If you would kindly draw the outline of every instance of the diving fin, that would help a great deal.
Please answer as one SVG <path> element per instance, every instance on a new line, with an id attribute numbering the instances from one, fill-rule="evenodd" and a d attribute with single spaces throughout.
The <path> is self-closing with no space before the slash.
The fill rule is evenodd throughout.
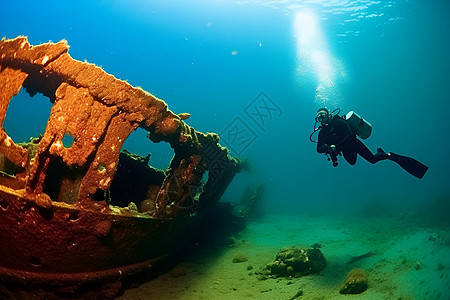
<path id="1" fill-rule="evenodd" d="M 412 158 L 400 155 L 390 152 L 389 153 L 389 159 L 395 162 L 399 165 L 406 171 L 412 175 L 421 179 L 424 176 L 428 169 L 428 167 L 416 160 Z"/>

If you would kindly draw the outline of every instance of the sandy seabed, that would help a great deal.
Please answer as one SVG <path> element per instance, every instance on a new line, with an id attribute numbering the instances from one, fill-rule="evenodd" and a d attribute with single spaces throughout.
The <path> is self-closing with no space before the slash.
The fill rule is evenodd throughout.
<path id="1" fill-rule="evenodd" d="M 234 243 L 230 246 L 196 251 L 195 255 L 189 255 L 172 269 L 152 280 L 125 291 L 119 299 L 271 299 L 356 299 L 450 299 L 450 233 L 447 226 L 426 226 L 413 215 L 406 215 L 399 213 L 384 217 L 324 216 L 289 216 L 281 215 L 260 219 L 249 223 L 245 230 L 234 236 Z M 261 280 L 253 273 L 266 264 L 275 260 L 275 256 L 280 249 L 287 246 L 309 246 L 317 242 L 327 261 L 327 266 L 320 274 L 294 278 L 284 278 Z M 354 268 L 361 268 L 369 274 L 369 288 L 360 295 L 343 295 L 338 292 L 348 272 Z M 352 258 L 369 252 L 374 254 L 349 264 Z M 239 263 L 232 263 L 235 256 L 246 256 L 249 260 Z"/>

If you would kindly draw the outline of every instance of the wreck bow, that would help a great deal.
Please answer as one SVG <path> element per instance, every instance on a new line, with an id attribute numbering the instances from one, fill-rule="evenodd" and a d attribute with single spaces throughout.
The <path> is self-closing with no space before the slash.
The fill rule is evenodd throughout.
<path id="1" fill-rule="evenodd" d="M 120 276 L 149 266 L 153 260 L 177 250 L 193 236 L 203 214 L 219 199 L 239 169 L 239 162 L 228 155 L 227 149 L 220 146 L 218 135 L 212 133 L 204 134 L 186 124 L 187 113 L 178 115 L 169 110 L 166 103 L 147 92 L 114 77 L 95 65 L 73 59 L 68 53 L 67 41 L 31 46 L 25 36 L 0 42 L 0 124 L 3 124 L 9 103 L 23 86 L 31 96 L 39 92 L 48 97 L 53 104 L 45 131 L 42 136 L 27 143 L 16 143 L 2 126 L 0 133 L 0 268 L 0 279 L 4 280 L 55 283 L 91 281 Z M 148 158 L 135 157 L 121 150 L 125 140 L 138 126 L 147 131 L 149 139 L 154 142 L 168 142 L 175 151 L 168 170 L 162 171 L 148 167 Z M 134 181 L 142 192 L 128 195 L 122 189 L 133 191 L 132 182 L 119 174 L 134 174 L 138 169 L 146 175 Z M 72 146 L 64 146 L 63 139 L 68 135 L 73 138 Z M 208 176 L 204 183 L 205 172 Z"/>

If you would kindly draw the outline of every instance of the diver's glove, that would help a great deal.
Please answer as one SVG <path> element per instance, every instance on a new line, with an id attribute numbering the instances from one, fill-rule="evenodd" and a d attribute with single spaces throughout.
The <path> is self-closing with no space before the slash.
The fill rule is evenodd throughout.
<path id="1" fill-rule="evenodd" d="M 328 146 L 327 144 L 327 151 L 325 151 L 331 155 L 338 155 L 339 151 L 337 149 L 335 145 L 332 145 Z"/>
<path id="2" fill-rule="evenodd" d="M 335 145 L 331 145 L 331 146 L 327 144 L 323 144 L 318 150 L 319 153 L 332 154 L 333 154 L 337 155 L 339 151 L 337 150 Z"/>
<path id="3" fill-rule="evenodd" d="M 334 167 L 337 167 L 338 165 L 337 159 L 337 155 L 339 155 L 339 151 L 336 150 L 336 146 L 335 145 L 331 145 L 330 147 L 329 145 L 328 160 L 332 161 Z"/>

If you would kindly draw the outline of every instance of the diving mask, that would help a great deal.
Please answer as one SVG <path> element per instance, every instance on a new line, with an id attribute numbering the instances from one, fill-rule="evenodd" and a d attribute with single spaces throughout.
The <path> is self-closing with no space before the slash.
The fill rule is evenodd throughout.
<path id="1" fill-rule="evenodd" d="M 315 121 L 319 123 L 328 123 L 329 119 L 329 117 L 330 117 L 328 113 L 324 111 L 319 111 L 316 116 Z"/>

